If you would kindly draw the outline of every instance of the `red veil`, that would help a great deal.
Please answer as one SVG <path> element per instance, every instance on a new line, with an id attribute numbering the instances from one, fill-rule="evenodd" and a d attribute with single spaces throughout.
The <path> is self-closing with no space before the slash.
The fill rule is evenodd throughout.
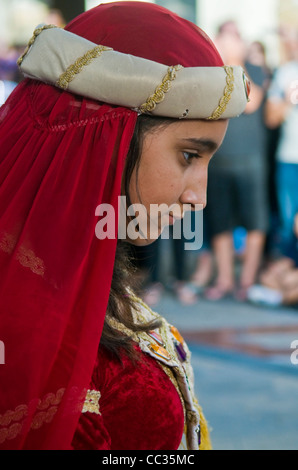
<path id="1" fill-rule="evenodd" d="M 101 203 L 110 203 L 117 211 L 117 199 L 120 192 L 123 167 L 137 117 L 136 113 L 130 110 L 99 103 L 26 78 L 16 89 L 0 111 L 0 340 L 6 356 L 0 363 L 0 449 L 70 449 L 94 365 L 104 320 L 111 282 L 117 239 L 98 240 L 95 235 L 95 209 Z M 148 3 L 122 2 L 102 5 L 84 13 L 68 25 L 67 29 L 96 43 L 169 65 L 181 64 L 185 66 L 222 66 L 221 59 L 210 41 L 197 27 L 162 8 Z"/>

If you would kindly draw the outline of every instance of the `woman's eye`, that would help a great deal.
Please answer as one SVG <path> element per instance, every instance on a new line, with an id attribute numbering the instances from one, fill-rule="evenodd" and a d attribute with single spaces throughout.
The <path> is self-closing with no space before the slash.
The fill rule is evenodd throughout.
<path id="1" fill-rule="evenodd" d="M 189 163 L 190 163 L 192 159 L 197 158 L 199 158 L 199 155 L 196 153 L 194 153 L 185 151 L 183 152 L 182 152 L 184 159 Z"/>

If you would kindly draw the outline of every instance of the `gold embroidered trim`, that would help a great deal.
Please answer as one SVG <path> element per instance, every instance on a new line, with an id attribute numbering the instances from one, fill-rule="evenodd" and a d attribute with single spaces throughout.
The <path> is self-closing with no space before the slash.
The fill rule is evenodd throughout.
<path id="1" fill-rule="evenodd" d="M 187 413 L 187 418 L 189 422 L 196 426 L 199 424 L 199 414 L 197 412 L 190 410 L 188 410 Z"/>
<path id="2" fill-rule="evenodd" d="M 162 324 L 160 328 L 160 333 L 164 343 L 165 348 L 171 357 L 171 359 L 177 362 L 177 358 L 173 341 L 167 340 L 168 336 L 168 324 L 164 320 L 164 319 L 154 312 L 139 298 L 131 294 L 132 301 L 133 300 L 147 310 L 153 316 L 157 319 L 161 320 Z M 185 402 L 176 378 L 176 376 L 185 377 L 185 372 L 182 366 L 178 366 L 173 368 L 168 367 L 163 363 L 158 360 L 158 355 L 156 358 L 158 363 L 174 385 L 176 389 L 182 404 L 184 414 L 184 418 L 186 418 Z M 134 341 L 138 343 L 142 340 L 146 342 L 152 342 L 152 338 L 144 332 L 140 332 L 136 333 L 126 327 L 122 324 L 118 322 L 113 318 L 109 318 L 108 321 L 111 326 L 117 329 L 128 336 Z M 147 323 L 146 319 L 142 317 L 139 310 L 137 310 L 138 315 L 144 323 Z M 187 359 L 190 359 L 187 353 Z"/>
<path id="3" fill-rule="evenodd" d="M 184 422 L 186 417 L 186 412 L 184 400 L 181 392 L 176 379 L 174 375 L 172 370 L 164 364 L 160 362 L 159 363 L 159 364 L 170 380 L 174 386 L 178 394 L 182 405 L 184 417 Z"/>
<path id="4" fill-rule="evenodd" d="M 36 28 L 34 31 L 32 38 L 29 40 L 28 44 L 23 53 L 19 58 L 16 63 L 20 66 L 23 60 L 30 48 L 33 44 L 34 43 L 37 36 L 44 30 L 53 28 L 57 28 L 57 26 L 56 25 L 48 24 L 50 25 L 45 25 L 39 28 Z"/>
<path id="5" fill-rule="evenodd" d="M 131 295 L 132 300 L 133 300 L 140 305 L 145 309 L 153 316 L 157 319 L 161 320 L 160 333 L 164 342 L 164 346 L 167 351 L 171 356 L 172 360 L 177 361 L 177 356 L 175 348 L 173 341 L 169 339 L 168 330 L 169 326 L 165 320 L 157 314 L 151 310 L 145 302 L 141 299 L 135 296 Z M 182 366 L 175 368 L 175 372 L 180 374 L 181 378 L 185 376 L 185 372 Z M 188 352 L 187 353 L 187 359 L 189 362 L 190 358 Z M 142 319 L 144 323 L 146 319 Z"/>
<path id="6" fill-rule="evenodd" d="M 42 276 L 44 276 L 45 272 L 45 267 L 43 261 L 35 255 L 33 251 L 29 249 L 26 249 L 22 246 L 17 254 L 17 259 L 22 266 L 27 267 L 35 274 Z"/>
<path id="7" fill-rule="evenodd" d="M 69 84 L 75 77 L 75 75 L 80 73 L 85 66 L 90 64 L 92 60 L 100 56 L 103 51 L 108 51 L 113 49 L 105 46 L 99 45 L 88 51 L 82 56 L 78 58 L 75 62 L 68 67 L 64 73 L 62 73 L 56 83 L 57 86 L 65 90 L 67 89 Z"/>
<path id="8" fill-rule="evenodd" d="M 199 447 L 200 450 L 212 450 L 212 445 L 208 423 L 201 408 L 198 403 L 196 399 L 194 405 L 198 412 L 200 418 L 199 421 L 200 436 L 201 440 Z"/>
<path id="9" fill-rule="evenodd" d="M 148 113 L 152 112 L 155 108 L 157 104 L 164 100 L 165 94 L 169 91 L 171 87 L 171 83 L 176 77 L 176 72 L 184 68 L 180 65 L 175 65 L 177 66 L 172 66 L 168 68 L 168 72 L 163 79 L 161 84 L 156 88 L 154 93 L 146 100 L 147 101 L 138 108 L 141 113 Z"/>
<path id="10" fill-rule="evenodd" d="M 21 246 L 17 251 L 16 258 L 21 265 L 28 268 L 35 274 L 42 276 L 44 276 L 45 272 L 45 266 L 43 260 L 35 255 L 35 253 L 30 249 Z M 16 241 L 12 235 L 5 233 L 0 240 L 0 249 L 4 252 L 8 254 L 12 253 L 16 245 Z"/>
<path id="11" fill-rule="evenodd" d="M 65 391 L 65 388 L 60 388 L 55 395 L 55 393 L 48 393 L 44 398 L 37 401 L 37 406 L 35 401 L 30 405 L 20 405 L 16 407 L 14 411 L 10 410 L 0 416 L 0 425 L 3 429 L 0 429 L 0 444 L 9 439 L 14 439 L 17 435 L 21 433 L 23 427 L 24 421 L 28 414 L 29 408 L 33 406 L 37 408 L 31 424 L 31 429 L 38 429 L 45 423 L 50 423 L 56 413 Z"/>
<path id="12" fill-rule="evenodd" d="M 93 413 L 100 415 L 101 414 L 99 410 L 99 402 L 101 395 L 99 391 L 93 390 L 88 390 L 86 396 L 84 404 L 82 411 L 82 413 L 88 412 Z"/>
<path id="13" fill-rule="evenodd" d="M 215 111 L 212 114 L 207 120 L 215 120 L 219 119 L 226 109 L 229 102 L 231 98 L 232 93 L 234 89 L 234 77 L 233 68 L 230 66 L 225 66 L 223 67 L 226 73 L 226 82 L 227 84 L 225 88 L 224 93 L 219 102 L 219 104 Z"/>
<path id="14" fill-rule="evenodd" d="M 15 246 L 16 242 L 13 236 L 9 234 L 5 233 L 4 233 L 1 238 L 0 241 L 0 249 L 4 252 L 10 254 L 11 254 Z"/>

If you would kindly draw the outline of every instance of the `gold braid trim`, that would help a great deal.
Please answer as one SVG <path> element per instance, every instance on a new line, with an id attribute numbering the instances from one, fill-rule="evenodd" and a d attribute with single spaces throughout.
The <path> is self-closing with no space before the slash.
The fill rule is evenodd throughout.
<path id="1" fill-rule="evenodd" d="M 176 72 L 184 68 L 180 65 L 175 65 L 177 66 L 172 66 L 168 68 L 168 72 L 163 79 L 161 84 L 156 88 L 154 93 L 146 100 L 146 102 L 139 107 L 139 111 L 142 113 L 152 112 L 155 108 L 157 104 L 164 100 L 165 96 L 165 93 L 169 91 L 171 87 L 171 83 L 176 77 Z"/>
<path id="2" fill-rule="evenodd" d="M 64 73 L 62 73 L 56 83 L 57 86 L 65 90 L 67 89 L 69 84 L 75 77 L 75 75 L 80 73 L 85 66 L 90 64 L 92 60 L 100 56 L 103 51 L 108 51 L 113 49 L 105 46 L 99 45 L 88 51 L 82 56 L 78 58 L 75 62 L 68 67 Z"/>
<path id="3" fill-rule="evenodd" d="M 101 392 L 94 390 L 88 390 L 86 396 L 84 404 L 82 411 L 82 413 L 84 413 L 88 412 L 100 415 L 101 414 L 99 410 L 99 400 L 101 396 Z"/>
<path id="4" fill-rule="evenodd" d="M 229 102 L 231 98 L 232 93 L 234 89 L 234 77 L 233 68 L 229 66 L 225 66 L 223 67 L 226 73 L 226 83 L 227 83 L 225 88 L 224 93 L 219 102 L 219 104 L 215 111 L 212 114 L 207 120 L 215 120 L 219 119 L 226 109 Z"/>
<path id="5" fill-rule="evenodd" d="M 45 25 L 39 28 L 37 28 L 35 29 L 32 37 L 29 41 L 28 44 L 23 53 L 19 58 L 16 63 L 20 66 L 25 56 L 35 41 L 36 37 L 44 30 L 53 28 L 57 28 L 57 26 L 55 25 L 51 24 L 49 25 Z"/>

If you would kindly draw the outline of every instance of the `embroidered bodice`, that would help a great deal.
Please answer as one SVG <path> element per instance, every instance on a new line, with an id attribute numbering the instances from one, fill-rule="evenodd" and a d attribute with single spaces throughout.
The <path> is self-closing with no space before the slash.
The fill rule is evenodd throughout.
<path id="1" fill-rule="evenodd" d="M 207 426 L 194 394 L 193 372 L 190 363 L 190 352 L 179 332 L 163 318 L 147 307 L 141 300 L 136 298 L 136 307 L 133 313 L 135 323 L 148 322 L 158 318 L 161 322 L 161 327 L 148 333 L 134 333 L 112 319 L 108 321 L 121 332 L 132 337 L 135 349 L 141 354 L 141 361 L 133 362 L 126 354 L 122 354 L 122 363 L 103 347 L 100 346 L 92 380 L 86 398 L 80 421 L 73 442 L 74 449 L 144 450 L 165 450 L 210 448 Z"/>

